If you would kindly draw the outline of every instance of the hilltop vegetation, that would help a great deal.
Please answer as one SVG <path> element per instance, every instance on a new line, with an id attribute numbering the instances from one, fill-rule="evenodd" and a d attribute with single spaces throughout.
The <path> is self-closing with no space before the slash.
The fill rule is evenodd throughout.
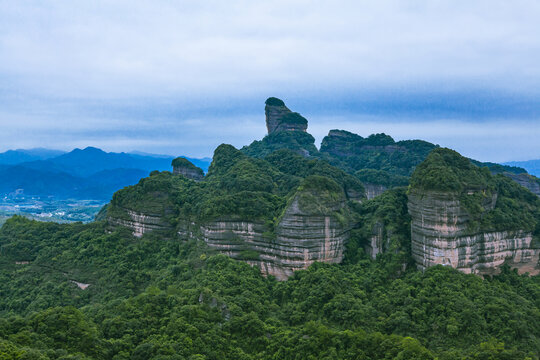
<path id="1" fill-rule="evenodd" d="M 455 193 L 468 211 L 471 218 L 470 230 L 481 229 L 487 231 L 522 230 L 535 232 L 540 223 L 540 198 L 503 175 L 492 175 L 487 167 L 478 167 L 469 160 L 453 150 L 440 148 L 431 152 L 424 162 L 417 167 L 410 180 L 410 187 L 412 192 L 437 191 Z M 495 199 L 496 199 L 494 209 L 485 207 Z"/>
<path id="2" fill-rule="evenodd" d="M 419 140 L 397 142 L 384 133 L 365 138 L 345 131 L 332 130 L 318 151 L 301 115 L 289 111 L 280 99 L 270 97 L 266 103 L 274 128 L 267 137 L 239 150 L 228 144 L 219 145 L 204 179 L 187 177 L 187 172 L 153 171 L 148 177 L 115 193 L 112 200 L 92 224 L 41 223 L 17 216 L 7 220 L 0 230 L 0 359 L 66 360 L 71 359 L 241 360 L 260 359 L 288 360 L 313 359 L 400 359 L 443 360 L 540 359 L 540 276 L 521 275 L 503 265 L 498 275 L 467 275 L 450 267 L 434 266 L 418 272 L 411 254 L 411 218 L 408 207 L 410 196 L 438 192 L 458 200 L 469 213 L 470 227 L 487 231 L 521 230 L 540 238 L 540 198 L 501 174 L 510 170 L 492 163 L 482 168 L 456 152 Z M 302 264 L 287 282 L 260 275 L 262 270 L 243 261 L 258 264 L 262 247 L 269 250 L 264 255 Z M 136 234 L 122 225 L 138 219 L 156 218 L 168 226 Z M 208 246 L 201 235 L 203 225 L 210 222 L 220 225 L 209 230 L 223 235 L 222 248 Z M 363 183 L 385 185 L 389 190 L 367 201 Z M 183 158 L 176 158 L 171 165 L 201 174 L 202 170 Z M 308 247 L 314 247 L 327 263 L 310 263 Z M 240 242 L 239 262 L 217 251 L 231 255 Z M 288 237 L 273 230 L 287 222 Z M 193 231 L 196 236 L 182 236 L 181 232 Z M 329 241 L 342 235 L 343 242 Z M 282 222 L 289 209 L 293 215 Z M 255 227 L 264 229 L 255 237 Z"/>
<path id="3" fill-rule="evenodd" d="M 302 155 L 309 155 L 313 156 L 318 154 L 318 151 L 315 145 L 315 140 L 312 135 L 304 132 L 294 131 L 279 131 L 281 132 L 272 133 L 264 137 L 262 140 L 253 142 L 248 146 L 243 147 L 242 150 L 246 155 L 259 158 L 263 158 L 280 149 L 288 149 Z"/>
<path id="4" fill-rule="evenodd" d="M 330 179 L 338 188 L 334 190 L 346 197 L 353 194 L 361 198 L 364 190 L 360 181 L 353 176 L 320 160 L 303 158 L 290 150 L 282 150 L 262 159 L 250 157 L 230 145 L 219 145 L 214 154 L 214 158 L 205 181 L 198 183 L 167 172 L 156 173 L 149 177 L 141 180 L 137 185 L 126 188 L 116 193 L 108 209 L 109 215 L 123 217 L 123 209 L 129 209 L 162 216 L 174 224 L 176 218 L 196 220 L 213 219 L 223 217 L 231 217 L 244 220 L 255 220 L 272 223 L 279 217 L 290 197 L 294 195 L 304 178 L 314 175 Z"/>

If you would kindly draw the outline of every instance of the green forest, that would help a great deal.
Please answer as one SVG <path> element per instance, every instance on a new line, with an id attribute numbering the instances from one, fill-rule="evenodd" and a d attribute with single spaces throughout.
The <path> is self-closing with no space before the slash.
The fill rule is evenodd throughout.
<path id="1" fill-rule="evenodd" d="M 467 207 L 473 228 L 490 230 L 524 229 L 533 233 L 536 242 L 540 236 L 540 198 L 506 177 L 478 166 L 456 152 L 419 141 L 397 142 L 383 133 L 365 138 L 357 137 L 351 145 L 324 143 L 319 153 L 310 134 L 283 130 L 239 150 L 225 143 L 216 148 L 211 166 L 203 181 L 196 181 L 167 171 L 153 172 L 137 184 L 118 191 L 92 224 L 64 224 L 37 222 L 17 215 L 7 220 L 0 230 L 0 360 L 28 359 L 142 359 L 176 360 L 261 359 L 396 359 L 483 360 L 540 359 L 540 276 L 521 275 L 505 264 L 497 275 L 477 276 L 439 265 L 419 272 L 411 256 L 411 218 L 406 207 L 409 193 L 440 190 L 453 194 Z M 261 275 L 261 269 L 223 255 L 196 238 L 176 236 L 184 224 L 227 218 L 263 223 L 267 242 L 275 238 L 273 230 L 294 198 L 314 216 L 333 214 L 349 234 L 340 264 L 316 263 L 283 281 Z M 141 212 L 161 219 L 162 229 L 135 238 L 127 227 L 111 225 L 108 219 L 131 220 L 128 210 Z M 363 183 L 380 183 L 391 189 L 367 201 Z M 381 231 L 384 245 L 374 259 L 367 250 L 376 229 Z M 200 172 L 188 160 L 179 157 L 172 164 Z M 258 259 L 257 251 L 247 250 L 240 255 L 243 260 Z M 339 157 L 332 153 L 345 146 L 351 153 Z M 485 208 L 495 194 L 499 197 L 494 208 Z M 407 149 L 394 152 L 381 151 L 387 146 Z"/>
<path id="2" fill-rule="evenodd" d="M 151 233 L 138 240 L 122 229 L 107 234 L 105 222 L 96 222 L 88 225 L 43 223 L 15 217 L 6 222 L 0 232 L 1 263 L 0 280 L 0 359 L 527 359 L 537 359 L 540 351 L 540 278 L 521 275 L 505 267 L 499 275 L 486 278 L 463 274 L 450 268 L 436 266 L 422 273 L 409 266 L 403 271 L 403 260 L 408 255 L 399 251 L 382 254 L 373 262 L 358 248 L 341 264 L 317 264 L 298 272 L 285 283 L 263 277 L 257 268 L 212 252 L 201 242 L 165 240 Z M 399 203 L 401 192 L 382 200 L 376 199 L 364 203 L 362 211 L 374 206 L 378 216 L 389 221 L 397 210 L 387 203 Z M 74 281 L 90 285 L 83 291 Z M 361 243 L 363 235 L 361 229 L 355 237 Z"/>

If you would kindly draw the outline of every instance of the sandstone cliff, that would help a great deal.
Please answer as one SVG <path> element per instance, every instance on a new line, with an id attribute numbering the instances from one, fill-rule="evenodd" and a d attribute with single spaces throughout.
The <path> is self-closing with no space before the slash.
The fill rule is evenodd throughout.
<path id="1" fill-rule="evenodd" d="M 411 247 L 412 255 L 421 270 L 437 264 L 453 267 L 467 273 L 476 273 L 483 274 L 495 272 L 500 265 L 507 262 L 521 272 L 539 273 L 535 266 L 538 262 L 538 249 L 533 247 L 533 240 L 532 231 L 521 230 L 499 231 L 486 231 L 470 229 L 470 216 L 468 211 L 463 205 L 459 195 L 455 193 L 429 191 L 410 194 L 408 208 L 412 218 L 411 229 Z M 497 198 L 495 194 L 491 199 L 487 199 L 484 210 L 489 210 L 494 208 Z"/>
<path id="2" fill-rule="evenodd" d="M 526 173 L 516 174 L 508 172 L 504 172 L 503 174 L 513 180 L 520 185 L 526 188 L 533 193 L 540 196 L 540 179 Z"/>
<path id="3" fill-rule="evenodd" d="M 411 187 L 409 191 L 408 210 L 411 216 L 411 252 L 419 268 L 423 269 L 438 264 L 453 267 L 466 273 L 487 274 L 496 272 L 501 265 L 506 263 L 522 272 L 539 273 L 538 262 L 539 250 L 533 237 L 538 215 L 538 198 L 502 176 L 492 176 L 487 169 L 481 169 L 471 164 L 467 159 L 448 149 L 436 149 L 417 169 L 411 179 Z"/>
<path id="4" fill-rule="evenodd" d="M 166 172 L 153 174 L 136 185 L 116 193 L 108 209 L 108 222 L 113 227 L 121 226 L 130 228 L 133 234 L 138 237 L 157 230 L 170 233 L 174 230 L 178 238 L 187 240 L 192 239 L 204 241 L 211 248 L 234 258 L 259 266 L 264 274 L 276 276 L 280 280 L 286 279 L 296 270 L 306 268 L 314 262 L 341 262 L 343 255 L 344 245 L 349 233 L 349 204 L 363 199 L 364 188 L 356 178 L 324 162 L 306 159 L 292 152 L 282 151 L 267 160 L 251 158 L 229 145 L 222 145 L 217 148 L 207 177 L 197 182 Z"/>
<path id="5" fill-rule="evenodd" d="M 307 128 L 307 120 L 297 113 L 293 112 L 287 108 L 282 100 L 272 97 L 267 99 L 265 108 L 266 122 L 268 134 L 281 131 L 299 131 L 306 132 Z"/>
<path id="6" fill-rule="evenodd" d="M 124 209 L 127 218 L 117 217 L 111 216 L 107 218 L 110 225 L 114 227 L 119 226 L 123 226 L 131 229 L 133 236 L 137 237 L 141 237 L 146 233 L 158 230 L 169 231 L 173 229 L 172 225 L 165 221 L 162 215 L 154 214 L 147 214 L 127 209 Z"/>
<path id="7" fill-rule="evenodd" d="M 206 222 L 199 225 L 199 233 L 203 240 L 212 248 L 234 258 L 259 266 L 262 272 L 267 275 L 273 275 L 279 280 L 285 280 L 297 270 L 306 268 L 315 261 L 335 263 L 341 262 L 343 256 L 344 244 L 348 237 L 348 225 L 346 217 L 343 213 L 346 206 L 346 200 L 344 192 L 331 193 L 326 190 L 316 189 L 306 182 L 292 199 L 272 231 L 269 227 L 261 222 L 236 220 L 230 218 Z M 184 235 L 197 236 L 194 232 L 182 228 L 180 234 Z M 313 179 L 318 182 L 322 179 Z"/>
<path id="8" fill-rule="evenodd" d="M 363 183 L 365 190 L 365 195 L 368 200 L 380 195 L 385 191 L 388 189 L 385 185 L 379 184 Z"/>

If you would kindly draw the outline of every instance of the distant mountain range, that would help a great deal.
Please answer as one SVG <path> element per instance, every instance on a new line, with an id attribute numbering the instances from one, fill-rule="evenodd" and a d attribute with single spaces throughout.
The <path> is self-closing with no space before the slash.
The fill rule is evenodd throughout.
<path id="1" fill-rule="evenodd" d="M 0 154 L 0 164 L 10 165 L 14 165 L 26 162 L 40 160 L 44 160 L 56 157 L 66 153 L 66 152 L 59 150 L 55 150 L 39 148 L 33 149 L 25 149 L 9 150 Z"/>
<path id="2" fill-rule="evenodd" d="M 534 175 L 538 177 L 540 177 L 540 159 L 536 159 L 538 160 L 519 161 L 515 161 L 504 163 L 505 165 L 516 166 L 521 167 L 527 170 L 528 173 Z"/>
<path id="3" fill-rule="evenodd" d="M 83 199 L 109 199 L 114 192 L 126 186 L 134 184 L 154 170 L 171 170 L 171 162 L 174 156 L 149 154 L 139 152 L 127 153 L 109 153 L 95 147 L 88 147 L 84 149 L 75 149 L 70 152 L 46 149 L 10 150 L 0 154 L 0 194 L 7 196 L 21 189 L 24 195 L 31 196 Z M 211 161 L 209 158 L 199 159 L 187 158 L 206 172 Z"/>

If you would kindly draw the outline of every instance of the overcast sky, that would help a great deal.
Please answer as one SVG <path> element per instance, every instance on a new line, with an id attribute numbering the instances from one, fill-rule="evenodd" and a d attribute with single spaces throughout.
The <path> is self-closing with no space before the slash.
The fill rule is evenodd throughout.
<path id="1" fill-rule="evenodd" d="M 397 139 L 420 138 L 456 149 L 463 154 L 484 161 L 504 161 L 540 158 L 540 2 L 536 0 L 356 1 L 136 1 L 65 0 L 47 1 L 0 0 L 0 151 L 15 148 L 45 147 L 69 150 L 75 147 L 96 146 L 109 151 L 142 151 L 199 157 L 211 156 L 214 148 L 224 142 L 240 147 L 265 136 L 264 101 L 269 96 L 281 97 L 292 110 L 299 112 L 309 119 L 309 131 L 320 141 L 329 129 L 340 128 L 365 136 L 383 131 Z"/>

